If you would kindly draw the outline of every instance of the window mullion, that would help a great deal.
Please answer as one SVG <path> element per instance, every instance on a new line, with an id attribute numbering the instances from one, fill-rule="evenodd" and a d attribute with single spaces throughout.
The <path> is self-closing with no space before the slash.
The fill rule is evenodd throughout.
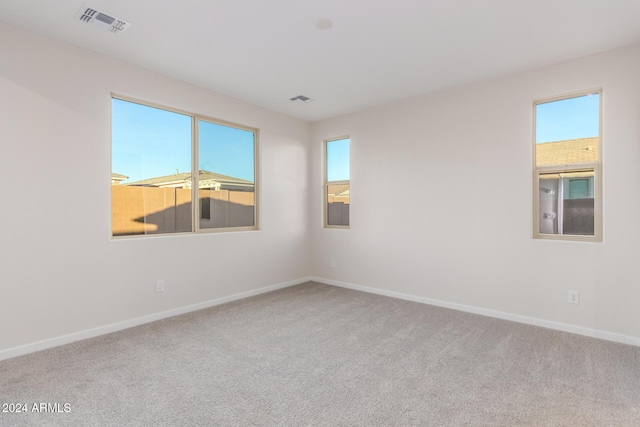
<path id="1" fill-rule="evenodd" d="M 192 217 L 193 230 L 197 233 L 200 229 L 199 217 L 200 207 L 199 182 L 199 167 L 198 138 L 198 120 L 196 116 L 192 116 L 192 213 L 191 211 Z"/>
<path id="2" fill-rule="evenodd" d="M 564 178 L 560 177 L 558 181 L 557 207 L 557 219 L 558 235 L 563 235 L 564 233 Z"/>

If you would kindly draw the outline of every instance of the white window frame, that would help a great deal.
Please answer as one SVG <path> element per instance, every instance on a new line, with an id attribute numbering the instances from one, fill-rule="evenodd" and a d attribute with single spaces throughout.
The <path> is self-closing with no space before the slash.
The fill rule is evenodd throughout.
<path id="1" fill-rule="evenodd" d="M 329 185 L 349 185 L 349 192 L 351 188 L 350 180 L 328 181 L 328 168 L 327 147 L 330 142 L 348 139 L 349 141 L 349 168 L 351 171 L 351 137 L 347 134 L 342 136 L 329 138 L 323 141 L 324 176 L 323 201 L 323 208 L 324 228 L 333 229 L 350 229 L 351 221 L 351 210 L 349 206 L 349 225 L 329 225 L 329 206 L 328 201 Z M 349 196 L 349 204 L 351 204 L 351 199 Z"/>
<path id="2" fill-rule="evenodd" d="M 536 100 L 533 103 L 533 187 L 533 238 L 538 239 L 590 242 L 603 242 L 603 203 L 602 180 L 602 158 L 603 146 L 602 142 L 603 112 L 603 92 L 602 88 L 599 88 Z M 596 162 L 591 162 L 538 166 L 536 160 L 536 105 L 541 104 L 595 94 L 599 94 L 599 118 L 598 141 L 598 157 Z M 580 235 L 550 234 L 540 233 L 540 175 L 554 173 L 582 172 L 593 171 L 594 219 L 594 236 Z"/>

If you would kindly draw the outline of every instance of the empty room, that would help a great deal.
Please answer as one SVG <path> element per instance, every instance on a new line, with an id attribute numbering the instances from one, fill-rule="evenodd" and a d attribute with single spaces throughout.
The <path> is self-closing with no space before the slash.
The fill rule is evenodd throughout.
<path id="1" fill-rule="evenodd" d="M 401 0 L 394 2 L 211 0 L 156 1 L 4 0 L 0 2 L 0 176 L 3 180 L 0 305 L 0 426 L 166 425 L 171 426 L 566 426 L 640 426 L 640 106 L 640 2 L 624 0 L 488 1 Z"/>

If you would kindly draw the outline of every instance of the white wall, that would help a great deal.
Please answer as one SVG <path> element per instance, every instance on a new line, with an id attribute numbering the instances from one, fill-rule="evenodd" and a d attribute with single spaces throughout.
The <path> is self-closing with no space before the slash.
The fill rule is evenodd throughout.
<path id="1" fill-rule="evenodd" d="M 316 123 L 312 128 L 311 236 L 314 276 L 338 282 L 505 313 L 612 334 L 640 341 L 640 166 L 640 45 L 515 75 L 443 91 Z M 599 87 L 603 87 L 603 123 L 604 243 L 590 243 L 532 240 L 532 104 L 533 100 Z M 347 134 L 351 136 L 351 230 L 322 229 L 322 139 Z M 581 291 L 581 305 L 568 305 L 568 289 Z M 407 204 L 400 217 L 393 205 L 387 202 L 392 197 Z M 336 269 L 329 266 L 331 258 L 337 261 Z"/>
<path id="2" fill-rule="evenodd" d="M 640 339 L 640 220 L 640 72 L 640 45 L 545 68 L 390 104 L 311 125 L 62 43 L 0 24 L 0 145 L 0 179 L 4 182 L 0 223 L 4 225 L 0 247 L 0 359 L 67 337 L 79 337 L 86 331 L 154 315 L 312 276 L 332 281 L 538 319 Z M 110 239 L 110 91 L 261 128 L 261 231 L 114 240 Z M 604 109 L 604 242 L 597 244 L 532 240 L 531 235 L 532 100 L 602 86 Z M 322 229 L 322 139 L 347 134 L 352 136 L 351 230 Z M 567 290 L 581 291 L 581 305 L 567 305 Z M 153 290 L 156 279 L 166 280 L 166 292 L 157 295 Z M 407 201 L 401 217 L 389 197 Z"/>
<path id="3" fill-rule="evenodd" d="M 93 329 L 303 278 L 309 273 L 308 198 L 309 124 L 68 45 L 0 24 L 0 178 L 2 185 L 0 279 L 0 355 L 7 350 Z M 110 239 L 110 91 L 261 129 L 261 231 L 114 240 Z M 157 295 L 153 290 L 157 279 L 166 280 L 166 292 Z"/>

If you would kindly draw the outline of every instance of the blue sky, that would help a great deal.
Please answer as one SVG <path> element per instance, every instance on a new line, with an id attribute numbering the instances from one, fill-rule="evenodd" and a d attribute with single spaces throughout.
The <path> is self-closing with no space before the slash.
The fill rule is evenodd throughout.
<path id="1" fill-rule="evenodd" d="M 208 122 L 199 121 L 199 169 L 239 178 L 254 182 L 254 133 L 249 131 L 230 127 Z"/>
<path id="2" fill-rule="evenodd" d="M 191 168 L 191 117 L 180 114 L 117 99 L 112 99 L 112 171 L 129 177 L 128 182 L 183 172 L 190 172 Z M 247 180 L 254 181 L 254 136 L 253 132 L 212 123 L 199 121 L 199 169 L 206 170 Z M 536 143 L 599 136 L 599 93 L 536 105 Z M 327 179 L 331 181 L 350 180 L 349 154 L 350 148 L 349 138 L 327 142 Z"/>
<path id="3" fill-rule="evenodd" d="M 191 117 L 116 99 L 112 99 L 112 171 L 129 177 L 129 181 L 134 181 L 181 172 L 191 171 Z"/>
<path id="4" fill-rule="evenodd" d="M 327 181 L 335 181 L 350 180 L 350 169 L 349 158 L 350 140 L 348 139 L 341 139 L 327 142 L 326 152 L 327 158 Z"/>
<path id="5" fill-rule="evenodd" d="M 128 182 L 191 171 L 191 160 L 192 118 L 188 116 L 117 99 L 112 99 L 112 171 L 129 177 Z M 253 132 L 212 123 L 199 121 L 199 169 L 206 170 L 247 180 L 254 181 L 254 136 Z"/>
<path id="6" fill-rule="evenodd" d="M 536 105 L 536 143 L 540 143 L 599 136 L 599 94 L 593 94 Z"/>

